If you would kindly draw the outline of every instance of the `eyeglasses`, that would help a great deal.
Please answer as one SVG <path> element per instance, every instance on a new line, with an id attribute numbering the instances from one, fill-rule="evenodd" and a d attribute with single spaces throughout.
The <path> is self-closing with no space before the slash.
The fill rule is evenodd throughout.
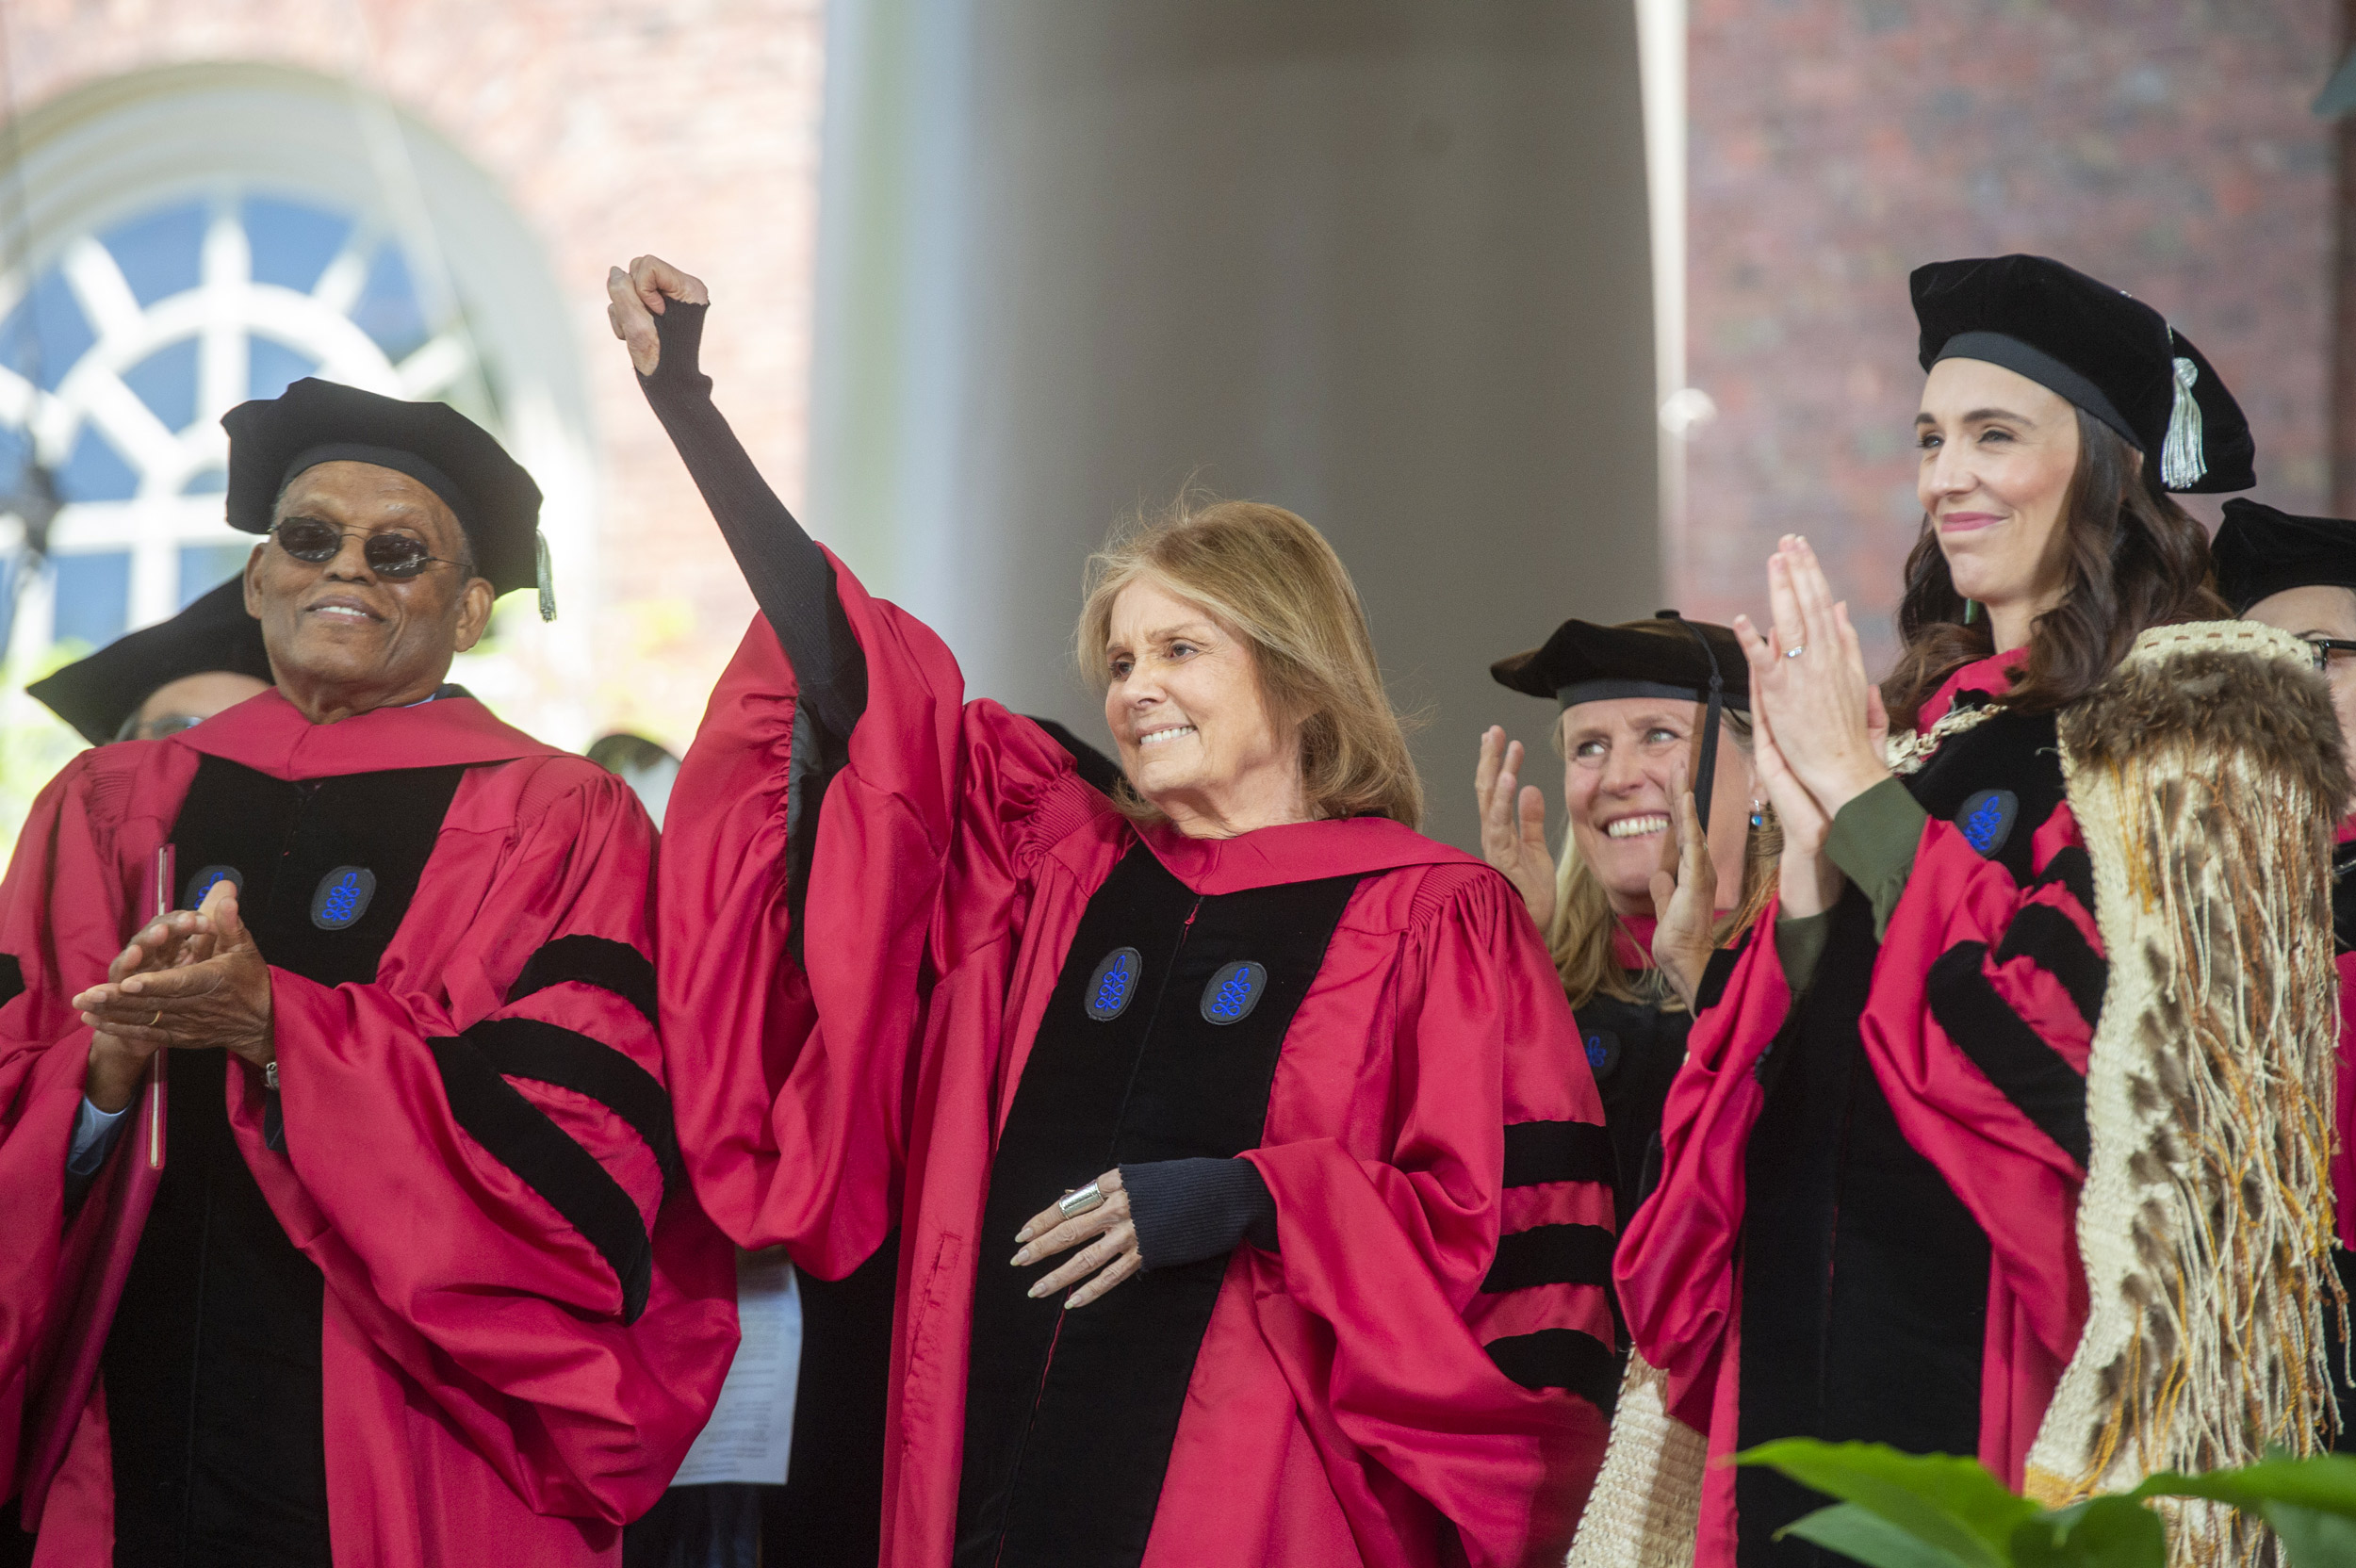
<path id="1" fill-rule="evenodd" d="M 2318 671 L 2328 671 L 2332 655 L 2356 655 L 2356 641 L 2311 636 L 2305 640 L 2312 650 L 2315 666 Z"/>
<path id="2" fill-rule="evenodd" d="M 369 569 L 381 576 L 401 580 L 417 576 L 433 564 L 448 564 L 472 572 L 472 564 L 431 556 L 425 542 L 410 534 L 391 531 L 362 534 L 313 518 L 291 518 L 278 523 L 271 531 L 280 547 L 296 560 L 314 564 L 326 564 L 337 555 L 346 537 L 364 537 L 363 556 Z"/>
<path id="3" fill-rule="evenodd" d="M 127 719 L 115 738 L 119 741 L 139 739 L 159 740 L 194 727 L 205 721 L 203 716 L 181 713 L 167 713 L 143 722 L 139 722 L 136 714 Z"/>

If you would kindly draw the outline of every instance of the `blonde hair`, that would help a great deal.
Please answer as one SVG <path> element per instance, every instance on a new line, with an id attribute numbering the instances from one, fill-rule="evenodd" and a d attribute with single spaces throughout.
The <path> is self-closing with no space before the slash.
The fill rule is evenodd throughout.
<path id="1" fill-rule="evenodd" d="M 1682 1011 L 1682 1003 L 1656 970 L 1632 972 L 1619 959 L 1614 939 L 1616 922 L 1607 890 L 1590 864 L 1579 853 L 1576 828 L 1566 825 L 1557 869 L 1555 915 L 1546 935 L 1549 950 L 1574 1010 L 1599 994 L 1668 1011 Z M 1770 808 L 1764 811 L 1762 825 L 1751 828 L 1746 839 L 1742 893 L 1735 908 L 1718 921 L 1712 944 L 1722 947 L 1758 919 L 1776 889 L 1781 835 Z M 1748 716 L 1728 708 L 1723 714 L 1725 733 L 1747 756 L 1751 751 L 1752 727 Z M 1557 721 L 1554 744 L 1561 750 L 1562 727 Z"/>
<path id="2" fill-rule="evenodd" d="M 1385 816 L 1414 828 L 1421 821 L 1422 791 L 1400 720 L 1383 689 L 1362 601 L 1339 558 L 1322 535 L 1299 515 L 1271 505 L 1244 501 L 1200 501 L 1184 495 L 1160 514 L 1121 526 L 1088 563 L 1085 602 L 1075 632 L 1075 657 L 1098 691 L 1110 681 L 1106 659 L 1114 601 L 1130 583 L 1147 580 L 1204 610 L 1252 645 L 1262 694 L 1272 719 L 1299 726 L 1302 781 L 1310 810 L 1318 817 Z M 1133 815 L 1150 819 L 1159 814 L 1140 800 L 1122 801 Z"/>

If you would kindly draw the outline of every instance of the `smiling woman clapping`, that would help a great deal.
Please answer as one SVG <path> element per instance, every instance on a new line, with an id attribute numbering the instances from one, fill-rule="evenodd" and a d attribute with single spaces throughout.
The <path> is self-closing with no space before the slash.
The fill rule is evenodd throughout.
<path id="1" fill-rule="evenodd" d="M 2150 306 L 2042 257 L 1933 264 L 1912 279 L 1926 380 L 1915 423 L 1923 526 L 1907 564 L 1897 671 L 1878 693 L 1866 678 L 1857 637 L 1807 540 L 1787 535 L 1769 564 L 1770 626 L 1736 619 L 1749 663 L 1759 777 L 1787 829 L 1823 853 L 1783 858 L 1773 942 L 1752 943 L 1717 1004 L 1702 1011 L 1663 1115 L 1664 1181 L 1630 1226 L 1615 1271 L 1636 1347 L 1669 1376 L 1667 1402 L 1722 1455 L 1780 1436 L 1877 1440 L 1912 1451 L 1972 1455 L 2052 1505 L 2126 1486 L 2159 1465 L 2209 1466 L 2314 1446 L 2322 1396 L 2315 1268 L 2330 1237 L 2323 1165 L 2333 1018 L 2320 907 L 2284 919 L 2255 907 L 2243 890 L 2319 874 L 2346 780 L 2326 776 L 2332 719 L 2307 648 L 2286 635 L 2218 618 L 2203 532 L 2168 494 L 2252 485 L 2249 428 L 2213 368 Z M 1819 1549 L 1774 1532 L 1824 1500 L 1768 1471 L 1710 1466 L 1699 1521 L 1699 1564 L 1817 1563 Z M 2243 1560 L 2250 1545 L 2185 1527 L 2182 1560 Z"/>
<path id="2" fill-rule="evenodd" d="M 699 282 L 646 257 L 612 277 L 613 320 L 761 605 L 675 784 L 663 850 L 663 1018 L 703 1060 L 679 1103 L 680 1139 L 702 1202 L 744 1247 L 786 1246 L 798 1268 L 835 1278 L 901 1233 L 884 1512 L 885 1561 L 914 1564 L 1557 1561 L 1599 1459 L 1614 1369 L 1604 1286 L 1612 1242 L 1609 1150 L 1571 1017 L 1545 951 L 1504 876 L 1415 832 L 1421 795 L 1351 581 L 1323 537 L 1292 513 L 1246 502 L 1182 509 L 1120 537 L 1093 561 L 1076 646 L 1082 671 L 1100 690 L 1125 780 L 1105 796 L 1040 726 L 964 694 L 949 651 L 811 543 L 750 467 L 695 367 L 706 296 Z"/>

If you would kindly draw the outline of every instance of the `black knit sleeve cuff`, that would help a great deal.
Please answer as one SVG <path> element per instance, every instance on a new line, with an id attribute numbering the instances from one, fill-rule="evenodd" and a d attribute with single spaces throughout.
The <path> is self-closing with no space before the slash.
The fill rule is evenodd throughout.
<path id="1" fill-rule="evenodd" d="M 656 370 L 638 379 L 648 400 L 659 405 L 709 397 L 713 386 L 710 377 L 699 370 L 700 337 L 709 306 L 666 299 L 664 312 L 654 318 L 660 350 Z"/>
<path id="2" fill-rule="evenodd" d="M 1192 1158 L 1120 1167 L 1143 1265 L 1147 1269 L 1175 1266 L 1222 1255 L 1246 1239 L 1268 1251 L 1277 1248 L 1276 1206 L 1256 1167 L 1243 1159 Z"/>

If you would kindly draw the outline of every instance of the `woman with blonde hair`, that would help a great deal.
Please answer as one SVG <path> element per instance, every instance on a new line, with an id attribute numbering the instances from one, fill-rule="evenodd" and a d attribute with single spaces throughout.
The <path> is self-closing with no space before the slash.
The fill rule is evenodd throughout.
<path id="1" fill-rule="evenodd" d="M 1649 1186 L 1664 1098 L 1683 1059 L 1693 1011 L 1723 984 L 1736 949 L 1774 893 L 1781 840 L 1762 798 L 1753 763 L 1747 662 L 1732 630 L 1662 612 L 1648 620 L 1612 625 L 1568 620 L 1542 646 L 1496 662 L 1491 673 L 1501 686 L 1559 704 L 1553 742 L 1562 760 L 1566 825 L 1558 857 L 1546 850 L 1546 800 L 1538 787 L 1520 785 L 1524 749 L 1495 726 L 1483 736 L 1476 776 L 1484 858 L 1513 882 L 1547 944 L 1579 1024 L 1614 1151 L 1616 1217 L 1622 1229 Z M 1680 802 L 1690 789 L 1708 837 L 1696 846 L 1679 829 Z M 1671 874 L 1682 848 L 1698 874 L 1680 880 Z"/>
<path id="2" fill-rule="evenodd" d="M 1858 637 L 1807 540 L 1787 535 L 1768 564 L 1769 621 L 1736 620 L 1750 667 L 1759 773 L 1787 834 L 1770 942 L 1753 942 L 1698 1021 L 1662 1117 L 1662 1184 L 1631 1223 L 1614 1267 L 1632 1338 L 1697 1462 L 1793 1436 L 1969 1456 L 2051 1508 L 2129 1488 L 2156 1469 L 2208 1469 L 2315 1449 L 2329 1400 L 2318 1305 L 2327 1296 L 2333 979 L 2323 874 L 2348 782 L 2312 648 L 2282 631 L 2221 618 L 2204 531 L 2172 497 L 2254 484 L 2250 427 L 2215 368 L 2152 306 L 2050 259 L 2020 255 L 1931 263 L 1911 277 L 1924 381 L 1915 424 L 1922 523 L 1907 564 L 1896 671 L 1878 690 L 1867 679 Z M 1785 1528 L 1825 1499 L 1771 1469 L 1694 1463 L 1690 1536 L 1667 1549 L 1702 1568 L 1818 1568 L 1842 1559 Z M 2197 1513 L 2173 1533 L 2176 1564 L 2270 1561 L 2259 1532 Z M 2269 901 L 2251 890 L 2294 885 L 2309 896 Z"/>
<path id="3" fill-rule="evenodd" d="M 662 1005 L 667 1037 L 705 1062 L 678 1098 L 682 1148 L 701 1200 L 742 1247 L 785 1246 L 797 1267 L 826 1278 L 858 1265 L 897 1226 L 902 1241 L 885 1463 L 883 1560 L 893 1565 L 1558 1562 L 1600 1457 L 1613 1371 L 1604 1284 L 1612 1245 L 1608 1151 L 1570 1014 L 1544 949 L 1503 876 L 1415 833 L 1421 793 L 1348 573 L 1311 526 L 1276 507 L 1237 502 L 1186 509 L 1121 536 L 1091 563 L 1076 650 L 1103 698 L 1123 776 L 1108 798 L 1039 725 L 963 694 L 956 662 L 926 628 L 866 593 L 776 501 L 714 409 L 695 362 L 707 295 L 698 282 L 647 257 L 612 277 L 613 320 L 761 605 L 677 781 L 663 864 Z"/>

